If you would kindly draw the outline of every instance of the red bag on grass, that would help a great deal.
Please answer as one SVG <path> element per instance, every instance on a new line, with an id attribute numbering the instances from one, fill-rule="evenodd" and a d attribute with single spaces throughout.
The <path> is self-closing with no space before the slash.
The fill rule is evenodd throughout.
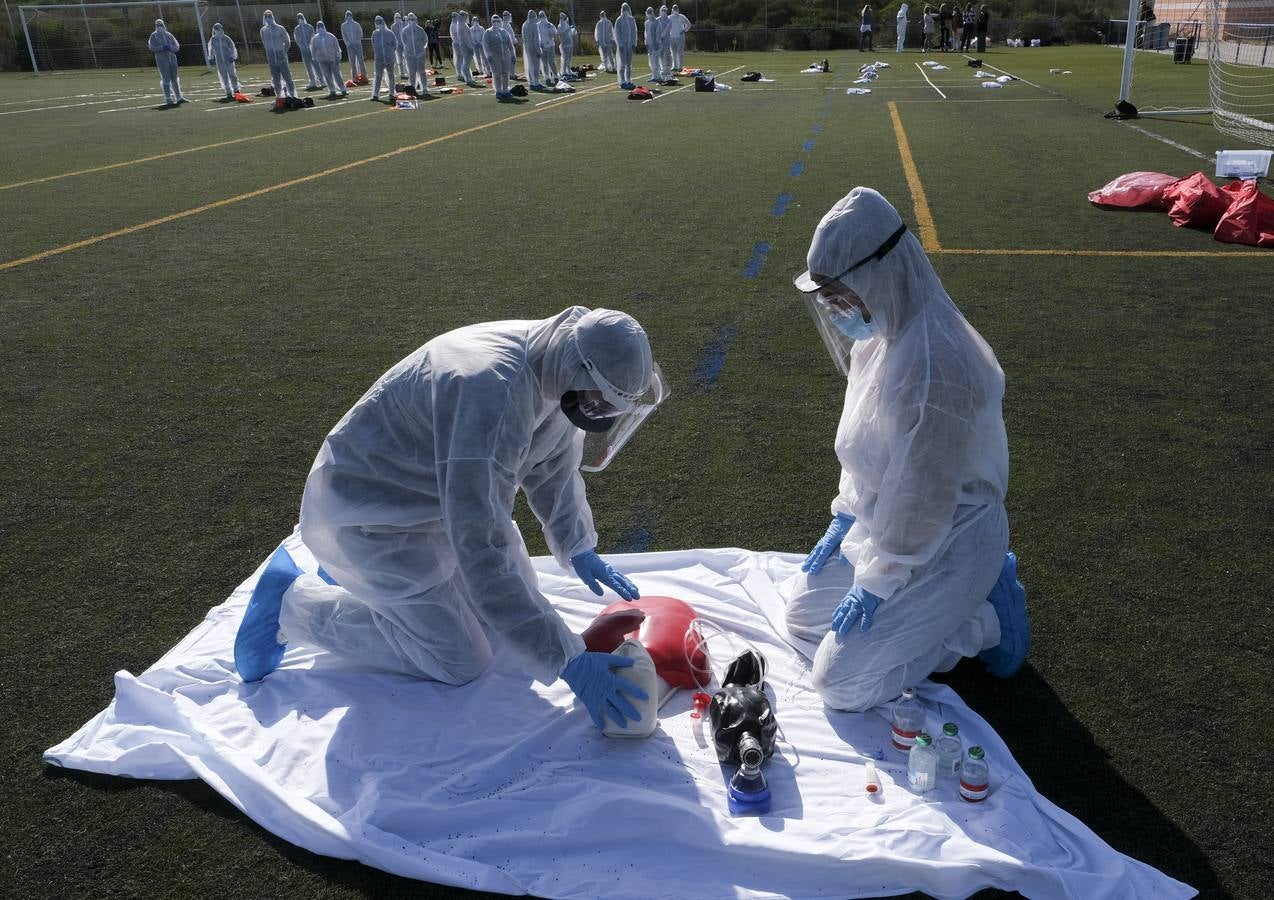
<path id="1" fill-rule="evenodd" d="M 1227 186 L 1226 190 L 1231 199 L 1230 205 L 1215 227 L 1214 236 L 1216 240 L 1262 247 L 1274 247 L 1274 198 L 1268 197 L 1260 191 L 1254 179 Z"/>
<path id="2" fill-rule="evenodd" d="M 1188 227 L 1212 231 L 1229 207 L 1232 196 L 1212 182 L 1205 173 L 1199 171 L 1177 182 L 1164 191 L 1163 200 L 1171 205 L 1168 211 L 1173 224 L 1178 227 Z"/>
<path id="3" fill-rule="evenodd" d="M 1099 207 L 1110 209 L 1145 209 L 1165 212 L 1171 204 L 1164 202 L 1164 190 L 1177 183 L 1179 179 L 1175 176 L 1154 172 L 1134 172 L 1120 176 L 1100 189 L 1089 193 L 1088 200 Z"/>

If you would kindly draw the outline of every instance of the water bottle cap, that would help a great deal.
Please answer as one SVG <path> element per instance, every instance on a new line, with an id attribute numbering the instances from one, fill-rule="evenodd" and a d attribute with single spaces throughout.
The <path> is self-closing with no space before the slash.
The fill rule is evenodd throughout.
<path id="1" fill-rule="evenodd" d="M 974 746 L 969 749 L 968 754 L 969 758 L 972 759 L 980 760 L 984 758 L 984 751 L 982 747 L 978 746 Z"/>
<path id="2" fill-rule="evenodd" d="M 914 688 L 908 687 L 909 688 L 904 688 L 901 695 L 904 700 L 913 699 L 915 695 Z"/>
<path id="3" fill-rule="evenodd" d="M 954 723 L 947 722 L 943 726 L 943 731 L 944 735 L 954 736 L 958 734 L 958 726 Z"/>
<path id="4" fill-rule="evenodd" d="M 932 739 L 928 733 L 920 732 L 915 739 L 915 745 L 918 746 L 927 747 L 931 745 Z"/>

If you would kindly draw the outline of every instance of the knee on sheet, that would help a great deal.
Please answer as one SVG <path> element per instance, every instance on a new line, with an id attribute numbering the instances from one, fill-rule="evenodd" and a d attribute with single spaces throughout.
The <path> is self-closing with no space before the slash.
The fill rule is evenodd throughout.
<path id="1" fill-rule="evenodd" d="M 842 658 L 832 665 L 835 658 L 828 645 L 836 640 L 836 635 L 829 634 L 816 655 L 813 668 L 812 679 L 814 689 L 827 706 L 840 711 L 851 712 L 864 712 L 892 698 L 885 696 L 884 677 L 864 670 L 857 671 Z"/>

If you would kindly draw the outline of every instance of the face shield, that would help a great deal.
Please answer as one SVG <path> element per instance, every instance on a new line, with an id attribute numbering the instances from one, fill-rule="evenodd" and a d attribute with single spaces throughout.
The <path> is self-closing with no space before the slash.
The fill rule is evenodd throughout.
<path id="1" fill-rule="evenodd" d="M 896 246 L 908 228 L 903 223 L 876 250 L 852 264 L 839 274 L 829 278 L 816 278 L 808 269 L 795 277 L 794 284 L 803 293 L 806 307 L 835 365 L 842 375 L 848 376 L 850 369 L 850 353 L 855 342 L 873 336 L 874 328 L 858 312 L 846 309 L 843 304 L 835 304 L 820 294 L 820 289 L 833 282 L 842 282 L 846 276 L 868 263 L 880 260 Z"/>
<path id="2" fill-rule="evenodd" d="M 647 419 L 670 394 L 658 364 L 652 362 L 651 384 L 639 395 L 622 394 L 613 387 L 594 369 L 590 373 L 602 389 L 597 392 L 579 392 L 583 394 L 600 393 L 600 397 L 588 398 L 596 403 L 590 407 L 591 411 L 602 416 L 598 421 L 609 423 L 601 430 L 585 430 L 584 449 L 580 469 L 586 472 L 600 472 L 606 468 Z"/>

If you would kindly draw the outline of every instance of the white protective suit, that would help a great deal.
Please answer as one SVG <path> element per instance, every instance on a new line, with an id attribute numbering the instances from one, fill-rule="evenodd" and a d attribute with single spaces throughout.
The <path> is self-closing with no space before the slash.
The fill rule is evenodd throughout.
<path id="1" fill-rule="evenodd" d="M 672 5 L 670 17 L 672 21 L 672 63 L 675 71 L 680 71 L 684 66 L 684 56 L 686 40 L 686 34 L 693 25 L 685 15 L 681 13 L 677 5 Z"/>
<path id="2" fill-rule="evenodd" d="M 260 31 L 260 36 L 276 98 L 286 95 L 297 97 L 297 92 L 290 71 L 288 52 L 292 40 L 287 31 L 282 25 L 276 23 L 272 12 L 268 9 L 263 16 L 263 26 Z"/>
<path id="3" fill-rule="evenodd" d="M 484 47 L 487 58 L 490 63 L 493 86 L 498 100 L 511 98 L 510 87 L 510 79 L 513 73 L 513 40 L 512 33 L 499 16 L 492 16 L 491 27 L 484 32 Z"/>
<path id="4" fill-rule="evenodd" d="M 961 658 L 999 644 L 1000 622 L 987 597 L 1000 574 L 1009 540 L 1004 504 L 1008 473 L 1007 441 L 1001 408 L 1005 379 L 993 351 L 949 299 L 917 238 L 908 231 L 889 253 L 840 279 L 868 308 L 876 335 L 853 343 L 847 388 L 834 448 L 843 471 L 831 511 L 856 517 L 840 548 L 843 559 L 831 558 L 817 575 L 798 574 L 782 587 L 787 599 L 787 623 L 793 634 L 820 643 L 814 662 L 813 684 L 829 707 L 858 712 L 888 701 L 933 672 L 949 670 Z M 816 232 L 807 256 L 810 272 L 833 276 L 874 252 L 902 223 L 897 211 L 876 191 L 858 186 L 826 213 Z M 842 636 L 829 629 L 837 605 L 854 584 L 882 598 L 868 633 L 855 626 Z"/>
<path id="5" fill-rule="evenodd" d="M 598 46 L 603 70 L 612 73 L 616 72 L 615 50 L 616 46 L 614 28 L 605 11 L 601 10 L 594 32 L 594 39 Z"/>
<path id="6" fill-rule="evenodd" d="M 548 21 L 546 13 L 542 10 L 537 15 L 538 41 L 540 56 L 540 62 L 546 83 L 553 86 L 558 82 L 559 74 L 557 67 L 557 29 Z"/>
<path id="7" fill-rule="evenodd" d="M 503 14 L 502 20 L 505 27 L 509 34 L 512 51 L 510 58 L 510 64 L 509 73 L 512 78 L 516 78 L 517 48 L 519 41 L 519 37 L 517 32 L 513 25 L 512 13 L 506 9 Z"/>
<path id="8" fill-rule="evenodd" d="M 661 60 L 662 56 L 659 42 L 660 34 L 660 28 L 653 7 L 648 7 L 645 14 L 644 35 L 651 75 L 648 81 L 653 82 L 661 82 L 665 80 L 661 67 Z"/>
<path id="9" fill-rule="evenodd" d="M 419 25 L 416 13 L 409 13 L 399 37 L 408 71 L 408 83 L 414 86 L 419 94 L 428 93 L 428 80 L 425 72 L 428 47 L 428 39 L 423 27 Z"/>
<path id="10" fill-rule="evenodd" d="M 388 102 L 393 103 L 395 94 L 395 69 L 398 52 L 399 41 L 381 16 L 376 16 L 372 39 L 374 75 L 373 79 L 371 100 L 378 101 L 383 78 L 390 94 Z"/>
<path id="11" fill-rule="evenodd" d="M 661 6 L 656 21 L 659 31 L 659 56 L 660 68 L 665 80 L 671 79 L 673 71 L 672 36 L 673 24 L 666 6 Z"/>
<path id="12" fill-rule="evenodd" d="M 232 99 L 234 94 L 242 89 L 237 76 L 236 62 L 238 58 L 237 48 L 232 38 L 225 34 L 223 25 L 219 22 L 213 25 L 213 35 L 209 41 L 208 54 L 210 60 L 216 67 L 219 81 L 227 99 Z"/>
<path id="13" fill-rule="evenodd" d="M 464 684 L 480 675 L 493 657 L 489 634 L 498 634 L 536 680 L 548 685 L 584 647 L 544 598 L 513 514 L 515 496 L 521 488 L 555 558 L 569 572 L 571 557 L 595 548 L 597 537 L 579 469 L 585 434 L 564 415 L 559 402 L 567 391 L 597 388 L 582 361 L 589 357 L 603 377 L 621 390 L 638 393 L 651 384 L 653 365 L 646 333 L 625 313 L 572 307 L 547 320 L 480 323 L 438 336 L 393 367 L 372 386 L 327 436 L 306 481 L 299 526 L 306 546 L 340 587 L 325 584 L 316 576 L 300 576 L 284 596 L 279 625 L 289 643 L 328 650 L 351 662 L 452 684 Z"/>
<path id="14" fill-rule="evenodd" d="M 571 72 L 571 66 L 577 29 L 571 23 L 565 12 L 559 14 L 559 22 L 557 27 L 559 43 L 561 64 L 560 71 L 563 76 Z"/>
<path id="15" fill-rule="evenodd" d="M 362 76 L 366 78 L 365 55 L 363 45 L 364 32 L 361 26 L 355 19 L 352 11 L 347 10 L 341 28 L 341 32 L 349 59 L 352 77 Z"/>
<path id="16" fill-rule="evenodd" d="M 896 52 L 903 52 L 905 44 L 908 22 L 909 5 L 906 3 L 902 3 L 896 15 L 896 28 L 897 32 L 896 47 Z"/>
<path id="17" fill-rule="evenodd" d="M 459 11 L 455 32 L 456 36 L 458 60 L 457 75 L 469 86 L 478 86 L 473 76 L 475 60 L 475 48 L 473 40 L 473 35 L 469 26 L 469 14 L 465 11 Z"/>
<path id="18" fill-rule="evenodd" d="M 308 23 L 303 13 L 297 13 L 297 22 L 292 34 L 292 40 L 298 47 L 307 75 L 307 89 L 318 89 L 322 83 L 322 75 L 312 58 L 311 43 L 316 29 Z"/>
<path id="19" fill-rule="evenodd" d="M 625 2 L 621 6 L 621 10 L 614 27 L 616 43 L 618 80 L 622 88 L 629 89 L 633 88 L 632 73 L 632 61 L 638 41 L 637 23 L 631 13 L 629 4 Z"/>
<path id="20" fill-rule="evenodd" d="M 487 30 L 476 15 L 470 18 L 469 31 L 473 46 L 473 56 L 474 66 L 478 72 L 485 76 L 491 74 L 490 65 L 486 57 L 486 53 L 484 37 Z"/>
<path id="21" fill-rule="evenodd" d="M 538 28 L 538 20 L 534 10 L 528 10 L 527 17 L 521 28 L 525 74 L 531 88 L 543 87 L 543 76 L 540 63 Z"/>
<path id="22" fill-rule="evenodd" d="M 325 24 L 320 20 L 316 25 L 315 35 L 311 40 L 310 51 L 315 65 L 329 90 L 328 99 L 347 96 L 348 94 L 340 69 L 340 64 L 342 53 L 340 43 L 334 34 L 327 30 Z"/>
<path id="23" fill-rule="evenodd" d="M 395 12 L 390 29 L 398 43 L 395 53 L 395 63 L 398 79 L 405 80 L 407 76 L 407 65 L 402 46 L 402 31 L 405 26 L 405 20 L 400 12 Z"/>
<path id="24" fill-rule="evenodd" d="M 157 68 L 161 78 L 161 85 L 166 104 L 170 105 L 186 102 L 181 93 L 178 75 L 178 65 L 176 53 L 181 48 L 174 34 L 168 31 L 162 19 L 156 19 L 155 28 L 148 40 L 148 47 L 154 54 Z"/>

